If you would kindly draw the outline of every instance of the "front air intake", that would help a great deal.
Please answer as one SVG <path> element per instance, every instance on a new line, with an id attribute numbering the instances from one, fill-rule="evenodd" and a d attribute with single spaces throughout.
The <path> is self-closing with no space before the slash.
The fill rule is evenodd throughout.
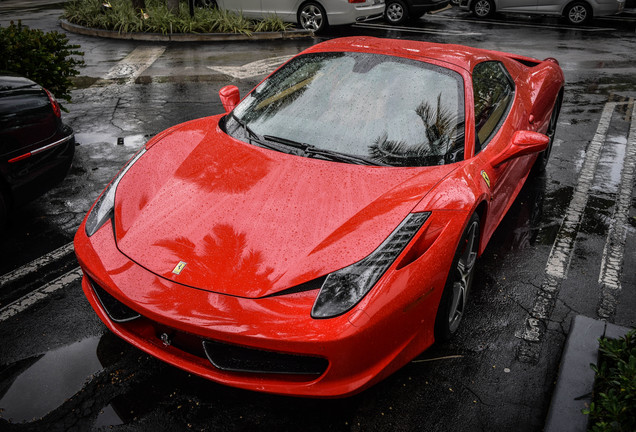
<path id="1" fill-rule="evenodd" d="M 112 296 L 98 284 L 96 282 L 89 278 L 90 284 L 103 308 L 112 321 L 119 323 L 131 321 L 140 317 L 141 315 L 130 308 Z"/>
<path id="2" fill-rule="evenodd" d="M 301 375 L 320 375 L 325 372 L 329 362 L 323 358 L 281 353 L 261 350 L 222 343 L 214 341 L 206 340 L 203 344 L 204 351 L 209 361 L 217 368 L 225 371 L 236 372 Z"/>

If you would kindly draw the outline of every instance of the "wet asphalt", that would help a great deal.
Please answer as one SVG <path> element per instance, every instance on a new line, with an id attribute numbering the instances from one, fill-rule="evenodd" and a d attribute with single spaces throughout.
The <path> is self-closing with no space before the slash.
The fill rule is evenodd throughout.
<path id="1" fill-rule="evenodd" d="M 636 14 L 596 20 L 589 26 L 575 30 L 554 18 L 506 16 L 479 22 L 466 13 L 453 9 L 412 22 L 408 28 L 387 28 L 381 23 L 333 29 L 325 38 L 360 34 L 461 44 L 516 53 L 538 58 L 558 58 L 566 76 L 566 91 L 553 153 L 545 174 L 531 176 L 480 259 L 468 310 L 457 338 L 434 346 L 401 370 L 374 387 L 354 397 L 338 400 L 312 400 L 265 395 L 221 386 L 190 375 L 146 355 L 107 332 L 82 295 L 78 279 L 70 277 L 50 288 L 50 281 L 76 267 L 70 253 L 49 265 L 28 264 L 69 243 L 89 206 L 117 170 L 149 137 L 178 122 L 223 112 L 216 93 L 225 84 L 236 84 L 243 94 L 263 78 L 263 74 L 238 79 L 213 67 L 239 67 L 264 59 L 292 55 L 317 42 L 320 38 L 278 42 L 251 42 L 168 44 L 108 40 L 69 34 L 70 40 L 83 46 L 86 62 L 64 120 L 76 130 L 78 143 L 74 165 L 66 180 L 40 199 L 15 211 L 0 247 L 0 278 L 24 270 L 24 275 L 0 285 L 0 430 L 212 430 L 397 431 L 494 430 L 537 431 L 542 430 L 571 317 L 580 314 L 599 319 L 606 290 L 601 270 L 610 243 L 619 243 L 621 254 L 620 289 L 610 301 L 613 310 L 608 320 L 623 326 L 636 327 L 636 199 L 631 188 L 626 219 L 617 212 L 629 146 L 636 89 Z M 18 18 L 31 27 L 62 31 L 57 24 L 61 6 L 55 2 L 0 0 L 0 26 Z M 572 198 L 580 192 L 587 161 L 608 104 L 612 107 L 583 207 L 577 210 Z M 541 294 L 552 286 L 554 244 L 572 239 L 565 274 L 559 277 L 548 298 Z M 135 76 L 126 75 L 126 60 L 131 53 L 160 53 L 150 66 Z M 3 314 L 10 303 L 20 301 L 44 285 L 51 294 L 5 319 Z M 563 232 L 564 220 L 571 211 L 581 217 L 572 231 Z M 624 237 L 614 235 L 620 220 L 624 220 Z M 541 314 L 541 325 L 535 333 L 532 318 Z"/>

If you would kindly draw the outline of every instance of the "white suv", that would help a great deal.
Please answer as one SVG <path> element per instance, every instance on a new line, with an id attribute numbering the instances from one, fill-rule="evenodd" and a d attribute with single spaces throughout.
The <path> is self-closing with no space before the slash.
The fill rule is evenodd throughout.
<path id="1" fill-rule="evenodd" d="M 491 16 L 496 12 L 551 15 L 563 16 L 570 23 L 576 25 L 585 23 L 592 19 L 593 16 L 606 16 L 621 13 L 625 5 L 625 0 L 460 0 L 460 8 L 466 10 L 471 10 L 477 17 L 482 18 Z"/>

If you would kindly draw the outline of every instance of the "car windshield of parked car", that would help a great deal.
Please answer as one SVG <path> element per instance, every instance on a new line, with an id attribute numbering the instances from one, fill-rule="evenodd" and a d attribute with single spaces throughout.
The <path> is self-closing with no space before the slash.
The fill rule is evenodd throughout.
<path id="1" fill-rule="evenodd" d="M 310 157 L 328 158 L 327 153 L 352 156 L 347 162 L 356 163 L 355 157 L 373 164 L 405 167 L 440 165 L 461 161 L 464 155 L 464 103 L 463 80 L 457 72 L 424 62 L 384 55 L 364 53 L 335 52 L 309 54 L 296 57 L 261 84 L 238 105 L 226 119 L 226 130 L 231 136 L 257 145 L 272 141 L 281 144 L 295 144 L 292 153 Z M 281 147 L 269 146 L 277 150 Z"/>

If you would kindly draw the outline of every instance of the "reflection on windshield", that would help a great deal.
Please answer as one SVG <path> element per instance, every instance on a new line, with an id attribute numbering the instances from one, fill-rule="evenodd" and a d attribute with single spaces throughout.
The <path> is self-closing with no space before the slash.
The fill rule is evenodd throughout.
<path id="1" fill-rule="evenodd" d="M 272 136 L 303 143 L 319 149 L 371 159 L 379 164 L 397 166 L 422 166 L 446 164 L 462 160 L 464 145 L 463 83 L 459 74 L 435 65 L 391 56 L 363 53 L 318 53 L 297 57 L 263 83 L 242 102 L 226 120 L 227 133 L 250 143 L 245 126 L 260 136 Z"/>

